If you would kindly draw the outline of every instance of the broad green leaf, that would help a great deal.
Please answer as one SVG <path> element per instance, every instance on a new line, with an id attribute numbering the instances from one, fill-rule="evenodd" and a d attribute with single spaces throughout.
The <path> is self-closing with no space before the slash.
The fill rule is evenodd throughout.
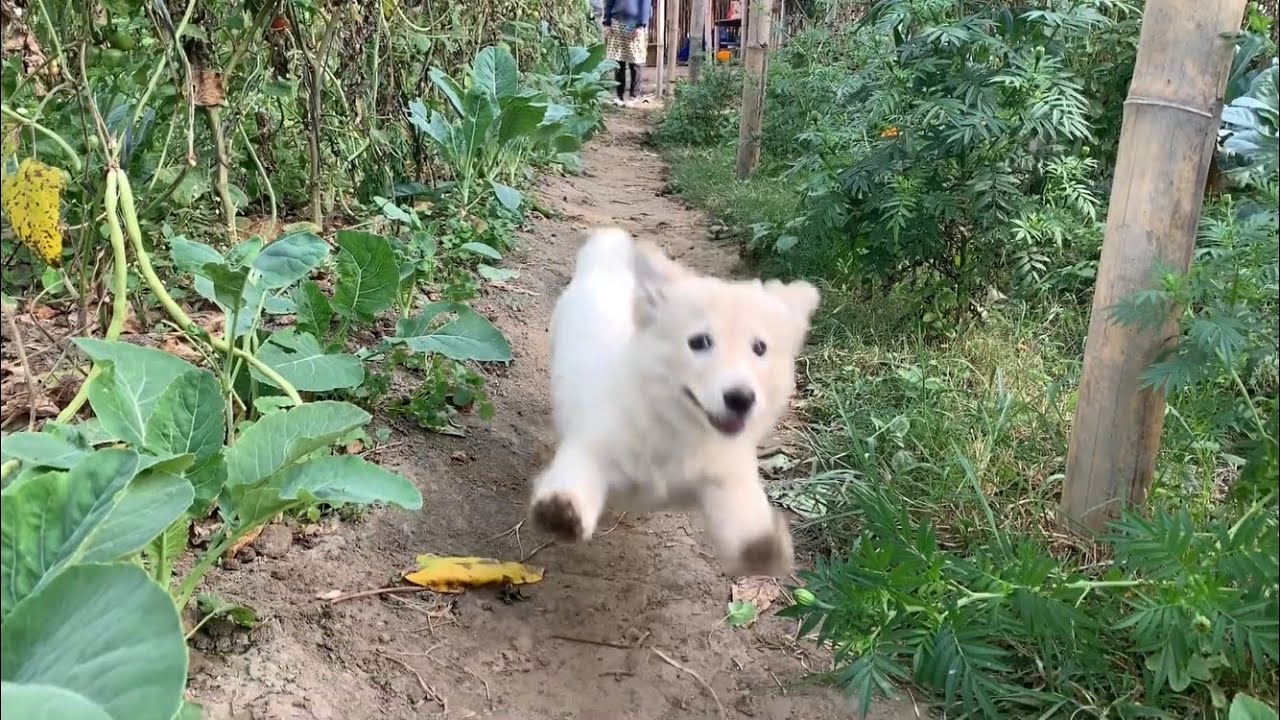
<path id="1" fill-rule="evenodd" d="M 191 505 L 194 495 L 191 483 L 182 477 L 164 472 L 149 472 L 140 475 L 130 483 L 105 521 L 97 527 L 86 542 L 80 562 L 111 562 L 125 558 L 140 551 L 185 513 Z"/>
<path id="2" fill-rule="evenodd" d="M 280 374 L 298 390 L 312 392 L 324 392 L 342 388 L 351 388 L 360 385 L 364 379 L 364 370 L 362 361 L 354 355 L 343 353 L 326 353 L 314 336 L 306 332 L 298 332 L 292 329 L 285 329 L 274 333 L 258 351 L 257 357 Z M 266 377 L 253 369 L 254 377 L 261 382 L 274 386 Z"/>
<path id="3" fill-rule="evenodd" d="M 518 210 L 523 202 L 523 195 L 516 189 L 501 183 L 495 181 L 491 181 L 495 196 L 501 206 L 510 211 L 514 212 Z"/>
<path id="4" fill-rule="evenodd" d="M 127 564 L 98 565 L 90 564 L 70 567 L 50 582 L 40 593 L 21 603 L 0 627 L 3 681 L 59 687 L 102 707 L 112 720 L 171 720 L 182 704 L 188 664 L 187 649 L 177 608 L 168 594 L 139 567 Z"/>
<path id="5" fill-rule="evenodd" d="M 190 511 L 194 516 L 201 517 L 205 515 L 227 481 L 227 468 L 224 455 L 220 452 L 197 461 L 182 474 L 192 484 L 194 497 Z"/>
<path id="6" fill-rule="evenodd" d="M 210 371 L 192 368 L 174 379 L 159 397 L 146 424 L 145 447 L 152 452 L 180 454 L 191 454 L 198 460 L 219 452 L 226 438 L 224 405 L 218 380 Z"/>
<path id="7" fill-rule="evenodd" d="M 297 406 L 285 411 L 265 416 L 249 427 L 226 452 L 228 476 L 227 485 L 232 486 L 253 483 L 271 475 L 315 450 L 329 446 L 350 431 L 367 423 L 370 418 L 368 413 L 352 404 L 334 401 L 320 401 Z"/>
<path id="8" fill-rule="evenodd" d="M 0 516 L 0 618 L 7 617 L 20 602 L 46 585 L 62 570 L 81 556 L 90 537 L 107 518 L 118 502 L 122 492 L 138 471 L 138 456 L 133 450 L 100 450 L 83 460 L 67 472 L 50 473 L 6 490 L 3 495 L 4 509 Z"/>
<path id="9" fill-rule="evenodd" d="M 455 112 L 461 115 L 464 111 L 462 88 L 449 76 L 439 68 L 432 68 L 429 72 L 430 80 L 448 101 Z"/>
<path id="10" fill-rule="evenodd" d="M 302 504 L 298 500 L 282 498 L 279 493 L 279 487 L 269 478 L 257 482 L 227 486 L 219 499 L 219 512 L 225 522 L 238 533 L 242 534 L 268 522 L 276 515 L 296 505 Z"/>
<path id="11" fill-rule="evenodd" d="M 293 294 L 296 306 L 296 321 L 299 329 L 312 334 L 318 338 L 323 337 L 328 333 L 332 322 L 333 310 L 327 297 L 314 281 L 307 280 L 294 289 Z"/>
<path id="12" fill-rule="evenodd" d="M 1243 693 L 1237 693 L 1233 699 L 1229 711 L 1228 720 L 1275 720 L 1278 716 L 1276 711 L 1261 701 Z"/>
<path id="13" fill-rule="evenodd" d="M 194 368 L 191 364 L 163 351 L 116 341 L 80 338 L 73 342 L 96 362 L 108 364 L 89 387 L 88 396 L 92 409 L 106 430 L 134 446 L 144 446 L 146 426 L 156 403 L 170 383 L 180 375 Z"/>
<path id="14" fill-rule="evenodd" d="M 87 455 L 87 451 L 47 432 L 30 432 L 24 431 L 6 435 L 3 439 L 3 451 L 6 459 L 15 458 L 23 461 L 24 465 L 69 469 Z"/>
<path id="15" fill-rule="evenodd" d="M 479 264 L 476 269 L 477 273 L 485 280 L 491 282 L 509 282 L 519 277 L 520 273 L 516 270 L 503 268 L 499 268 L 484 264 Z"/>
<path id="16" fill-rule="evenodd" d="M 497 46 L 489 46 L 482 49 L 477 55 L 473 63 L 471 76 L 473 85 L 493 103 L 516 94 L 518 90 L 518 72 L 515 60 L 508 49 Z"/>
<path id="17" fill-rule="evenodd" d="M 514 98 L 502 108 L 499 122 L 498 133 L 500 142 L 507 143 L 532 135 L 543 120 L 547 110 L 547 105 L 534 104 L 526 98 Z"/>
<path id="18" fill-rule="evenodd" d="M 606 46 L 602 43 L 597 43 L 588 48 L 576 47 L 571 50 L 571 67 L 574 74 L 588 73 L 596 69 L 604 59 L 606 54 Z"/>
<path id="19" fill-rule="evenodd" d="M 247 291 L 249 269 L 239 267 L 229 267 L 222 263 L 208 263 L 202 269 L 202 275 L 210 281 L 214 300 L 223 307 L 226 312 L 251 310 Z"/>
<path id="20" fill-rule="evenodd" d="M 418 316 L 400 320 L 397 324 L 396 334 L 390 341 L 403 343 L 413 351 L 438 353 L 452 359 L 461 361 L 470 360 L 493 362 L 509 361 L 511 357 L 510 346 L 501 332 L 485 318 L 464 304 L 451 302 L 439 302 L 428 304 Z M 432 330 L 433 320 L 444 314 L 456 314 L 453 319 Z"/>
<path id="21" fill-rule="evenodd" d="M 307 275 L 327 258 L 329 250 L 328 244 L 321 238 L 311 233 L 302 232 L 285 236 L 266 246 L 253 261 L 252 268 L 260 274 L 263 286 L 272 289 L 287 287 Z"/>
<path id="22" fill-rule="evenodd" d="M 11 683 L 6 681 L 0 684 L 0 716 L 7 718 L 21 718 L 25 720 L 113 720 L 103 707 L 69 690 L 49 685 L 37 684 Z"/>
<path id="23" fill-rule="evenodd" d="M 227 264 L 233 267 L 250 267 L 263 249 L 263 237 L 255 236 L 230 248 L 226 254 Z"/>
<path id="24" fill-rule="evenodd" d="M 503 260 L 501 254 L 495 249 L 487 244 L 476 242 L 469 242 L 459 246 L 459 249 L 474 253 L 497 261 Z"/>
<path id="25" fill-rule="evenodd" d="M 287 468 L 273 484 L 277 485 L 282 498 L 303 500 L 310 503 L 323 502 L 331 505 L 384 503 L 410 510 L 420 510 L 423 501 L 420 492 L 410 481 L 356 456 L 345 455 L 311 459 Z"/>
<path id="26" fill-rule="evenodd" d="M 386 237 L 369 233 L 343 230 L 337 233 L 336 241 L 339 247 L 337 263 L 337 283 L 332 305 L 336 313 L 348 319 L 371 321 L 376 314 L 391 306 L 395 299 L 399 280 L 398 266 L 393 249 Z"/>
<path id="27" fill-rule="evenodd" d="M 225 259 L 222 254 L 210 246 L 205 244 L 189 240 L 182 236 L 170 237 L 170 256 L 175 266 L 184 271 L 193 274 L 202 276 L 204 272 L 203 268 L 209 263 L 225 264 Z"/>

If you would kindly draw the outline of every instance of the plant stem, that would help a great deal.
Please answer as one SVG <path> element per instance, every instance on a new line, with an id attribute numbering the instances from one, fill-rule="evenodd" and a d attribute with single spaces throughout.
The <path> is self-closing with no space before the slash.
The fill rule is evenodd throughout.
<path id="1" fill-rule="evenodd" d="M 197 326 L 167 291 L 163 283 L 155 272 L 143 243 L 135 209 L 133 195 L 127 177 L 121 174 L 119 181 L 119 192 L 123 218 L 132 244 L 139 271 L 160 304 L 179 327 L 187 329 Z M 277 372 L 254 356 L 234 346 L 234 342 L 220 337 L 207 336 L 209 344 L 219 352 L 226 352 L 230 345 L 232 353 L 241 358 L 283 391 L 295 405 L 302 405 L 303 401 L 297 390 Z"/>
<path id="2" fill-rule="evenodd" d="M 245 533 L 228 533 L 216 542 L 211 542 L 208 549 L 193 568 L 185 575 L 174 602 L 181 611 L 187 605 L 203 577 L 214 565 L 221 556 Z"/>
<path id="3" fill-rule="evenodd" d="M 107 170 L 104 200 L 105 214 L 113 256 L 112 297 L 112 315 L 104 335 L 106 340 L 116 340 L 122 332 L 128 309 L 127 284 L 127 254 L 118 212 L 119 182 L 125 175 L 118 167 Z M 56 418 L 57 423 L 67 423 L 77 414 L 87 400 L 89 388 L 101 371 L 101 366 L 95 363 L 70 403 L 62 409 Z"/>
<path id="4" fill-rule="evenodd" d="M 167 52 L 161 52 L 156 64 L 149 78 L 148 83 L 137 103 L 130 127 L 136 127 L 140 118 L 146 107 L 147 101 L 156 88 L 160 77 L 168 63 L 168 56 Z M 195 6 L 195 0 L 188 0 L 187 6 L 181 19 L 175 28 L 173 33 L 172 42 L 175 53 L 180 51 L 180 40 L 191 17 Z M 188 87 L 188 95 L 190 95 L 190 87 Z"/>
<path id="5" fill-rule="evenodd" d="M 6 106 L 0 105 L 0 114 L 27 126 L 44 135 L 56 143 L 62 151 L 75 172 L 80 172 L 84 167 L 79 155 L 59 133 L 46 127 L 38 122 L 25 116 Z"/>
<path id="6" fill-rule="evenodd" d="M 216 106 L 208 106 L 204 108 L 211 137 L 213 141 L 216 167 L 215 186 L 223 211 L 228 241 L 234 244 L 236 239 L 236 209 L 229 192 L 229 160 L 226 141 L 221 124 L 221 109 Z"/>
<path id="7" fill-rule="evenodd" d="M 262 180 L 270 202 L 270 226 L 268 237 L 275 237 L 278 215 L 277 200 L 271 180 L 244 128 L 243 123 L 237 125 L 246 147 L 246 150 Z"/>

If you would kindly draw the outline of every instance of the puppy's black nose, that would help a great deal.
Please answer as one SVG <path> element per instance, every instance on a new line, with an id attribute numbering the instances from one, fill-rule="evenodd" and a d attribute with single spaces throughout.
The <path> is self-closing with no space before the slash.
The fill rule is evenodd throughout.
<path id="1" fill-rule="evenodd" d="M 726 408 L 738 416 L 745 416 L 752 408 L 756 399 L 754 391 L 748 388 L 733 388 L 724 393 L 723 398 Z"/>

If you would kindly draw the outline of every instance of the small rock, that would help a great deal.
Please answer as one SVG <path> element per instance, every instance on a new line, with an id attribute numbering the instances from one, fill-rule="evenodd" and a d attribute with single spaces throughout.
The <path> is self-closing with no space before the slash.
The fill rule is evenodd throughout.
<path id="1" fill-rule="evenodd" d="M 276 524 L 265 527 L 260 535 L 254 543 L 254 545 L 259 553 L 268 558 L 279 558 L 284 556 L 288 553 L 293 541 L 292 531 L 285 525 Z"/>

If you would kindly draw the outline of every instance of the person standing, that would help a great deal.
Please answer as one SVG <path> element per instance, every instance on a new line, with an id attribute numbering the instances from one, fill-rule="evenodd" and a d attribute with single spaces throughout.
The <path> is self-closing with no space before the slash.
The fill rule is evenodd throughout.
<path id="1" fill-rule="evenodd" d="M 629 91 L 631 101 L 638 99 L 640 88 L 640 67 L 646 62 L 648 49 L 647 32 L 652 10 L 651 0 L 606 0 L 603 24 L 605 28 L 606 52 L 608 58 L 618 63 L 616 72 L 618 103 L 625 101 L 624 92 Z"/>

